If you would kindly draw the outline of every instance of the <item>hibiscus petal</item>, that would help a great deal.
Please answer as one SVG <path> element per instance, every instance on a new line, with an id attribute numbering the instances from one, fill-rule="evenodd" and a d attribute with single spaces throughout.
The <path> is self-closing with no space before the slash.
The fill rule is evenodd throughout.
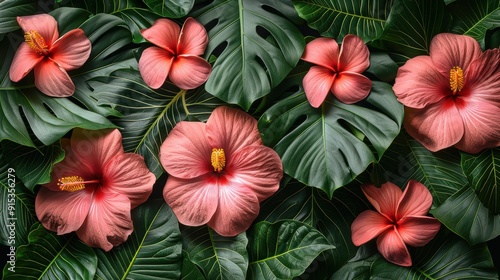
<path id="1" fill-rule="evenodd" d="M 393 89 L 398 101 L 407 106 L 413 108 L 423 108 L 428 105 L 436 103 L 452 93 L 449 88 L 449 74 L 445 76 L 436 69 L 429 56 L 418 56 L 407 61 L 403 66 L 399 68 Z"/>
<path id="2" fill-rule="evenodd" d="M 127 240 L 128 236 L 133 232 L 133 225 L 130 212 L 130 202 L 126 196 L 114 193 L 107 193 L 96 191 L 94 200 L 87 217 L 80 229 L 76 232 L 79 238 L 88 245 L 92 247 L 97 247 L 107 251 L 111 250 L 115 246 L 119 245 Z"/>
<path id="3" fill-rule="evenodd" d="M 317 108 L 323 103 L 327 95 L 330 91 L 335 80 L 336 74 L 330 70 L 326 68 L 318 66 L 312 66 L 304 77 L 303 82 L 304 91 L 308 100 L 312 107 Z"/>
<path id="4" fill-rule="evenodd" d="M 419 182 L 414 180 L 410 180 L 407 185 L 403 193 L 399 202 L 397 210 L 396 219 L 398 220 L 406 216 L 423 216 L 427 214 L 432 204 L 433 199 L 431 194 L 425 186 Z"/>
<path id="5" fill-rule="evenodd" d="M 333 71 L 337 71 L 337 66 L 339 54 L 339 48 L 338 43 L 334 39 L 330 38 L 320 37 L 322 38 L 317 38 L 309 42 L 306 46 L 303 54 L 301 58 L 303 60 L 323 67 Z"/>
<path id="6" fill-rule="evenodd" d="M 435 104 L 430 105 L 423 109 L 419 109 L 405 108 L 404 127 L 409 134 L 429 150 L 433 152 L 449 147 L 457 143 L 462 137 L 464 133 L 464 125 L 459 112 L 456 107 L 452 98 L 448 98 L 442 100 Z"/>
<path id="7" fill-rule="evenodd" d="M 363 192 L 369 201 L 380 214 L 384 215 L 387 219 L 391 221 L 395 221 L 395 215 L 398 203 L 402 195 L 402 192 L 400 188 L 394 184 L 390 182 L 386 182 L 379 188 L 373 185 L 369 184 L 365 184 L 361 187 Z"/>
<path id="8" fill-rule="evenodd" d="M 180 32 L 180 28 L 178 24 L 171 20 L 163 18 L 156 20 L 150 28 L 142 30 L 141 31 L 142 36 L 147 40 L 157 46 L 169 52 L 171 56 L 175 55 L 179 38 Z"/>
<path id="9" fill-rule="evenodd" d="M 498 107 L 500 107 L 500 94 L 498 94 L 500 86 L 500 49 L 494 49 L 486 50 L 479 59 L 474 60 L 470 65 L 466 76 L 465 85 L 468 90 L 468 96 L 482 100 Z"/>
<path id="10" fill-rule="evenodd" d="M 71 96 L 75 90 L 75 86 L 72 81 L 66 70 L 59 65 L 54 61 L 49 58 L 43 60 L 34 67 L 35 85 L 40 91 L 49 96 L 54 97 L 64 97 Z"/>
<path id="11" fill-rule="evenodd" d="M 280 181 L 283 175 L 283 171 L 280 158 L 274 150 L 268 147 L 259 145 L 248 146 L 236 151 L 227 163 L 225 176 L 231 181 L 235 181 L 253 190 L 255 194 L 258 198 L 259 202 L 269 197 L 278 190 Z"/>
<path id="12" fill-rule="evenodd" d="M 472 154 L 477 153 L 485 149 L 500 146 L 500 123 L 497 118 L 491 116 L 500 116 L 500 109 L 492 104 L 471 98 L 460 100 L 463 102 L 457 102 L 459 111 L 464 124 L 464 131 L 463 138 L 454 146 L 459 149 Z"/>
<path id="13" fill-rule="evenodd" d="M 332 85 L 331 89 L 334 95 L 342 102 L 348 104 L 352 104 L 360 101 L 367 97 L 371 90 L 372 83 L 370 79 L 360 74 L 352 72 L 342 72 L 338 74 Z"/>
<path id="14" fill-rule="evenodd" d="M 152 191 L 156 179 L 153 173 L 150 172 L 146 165 L 142 156 L 134 153 L 123 153 L 115 156 L 111 159 L 103 170 L 102 191 L 119 193 L 127 196 L 130 200 L 132 209 L 136 207 L 147 200 Z"/>
<path id="15" fill-rule="evenodd" d="M 50 48 L 51 58 L 67 71 L 72 70 L 78 68 L 84 64 L 89 57 L 91 52 L 91 42 L 86 36 L 82 29 L 75 29 L 65 33 L 62 37 L 55 41 L 51 49 Z"/>
<path id="16" fill-rule="evenodd" d="M 177 54 L 181 55 L 184 54 L 188 54 L 198 56 L 203 54 L 207 46 L 208 42 L 208 36 L 204 26 L 194 19 L 190 17 L 185 21 L 180 34 L 179 43 L 177 47 Z"/>
<path id="17" fill-rule="evenodd" d="M 402 238 L 405 243 L 411 246 L 418 247 L 426 245 L 429 241 L 433 239 L 438 232 L 440 228 L 441 224 L 437 219 L 430 217 L 425 216 L 417 217 L 408 216 L 401 219 L 398 223 L 398 231 Z"/>
<path id="18" fill-rule="evenodd" d="M 9 70 L 9 75 L 10 79 L 14 82 L 18 82 L 28 74 L 39 62 L 43 60 L 44 57 L 35 52 L 29 47 L 27 43 L 23 42 L 17 50 L 15 54 Z"/>
<path id="19" fill-rule="evenodd" d="M 207 223 L 212 217 L 217 209 L 218 205 L 219 195 L 218 178 L 210 174 L 190 179 L 182 179 L 171 176 L 168 177 L 167 182 L 163 190 L 163 196 L 168 205 L 170 206 L 180 223 L 189 226 L 199 226 Z"/>
<path id="20" fill-rule="evenodd" d="M 412 266 L 412 261 L 410 255 L 407 248 L 398 232 L 395 230 L 388 230 L 380 235 L 377 239 L 377 247 L 379 251 L 386 260 L 395 264 L 402 266 Z"/>
<path id="21" fill-rule="evenodd" d="M 179 56 L 173 61 L 170 73 L 169 72 L 169 77 L 173 84 L 182 89 L 187 90 L 196 88 L 203 84 L 208 78 L 211 72 L 211 65 L 206 61 L 202 58 L 197 56 Z"/>
<path id="22" fill-rule="evenodd" d="M 48 14 L 36 14 L 38 15 L 22 16 L 18 16 L 17 19 L 18 24 L 20 25 L 24 32 L 35 31 L 39 33 L 44 39 L 46 44 L 50 48 L 53 42 L 56 41 L 59 36 L 57 24 L 56 20 L 52 16 Z"/>
<path id="23" fill-rule="evenodd" d="M 139 60 L 138 67 L 141 75 L 143 79 L 150 88 L 156 89 L 162 86 L 167 78 L 171 68 L 174 58 L 171 54 L 167 52 L 163 49 L 156 47 L 150 47 L 144 50 Z"/>
<path id="24" fill-rule="evenodd" d="M 360 246 L 368 242 L 379 235 L 386 230 L 392 228 L 393 226 L 388 219 L 379 213 L 371 210 L 367 210 L 359 214 L 351 225 L 352 241 L 355 246 Z"/>
<path id="25" fill-rule="evenodd" d="M 253 191 L 241 185 L 238 182 L 231 181 L 219 184 L 219 202 L 218 207 L 212 218 L 208 223 L 209 228 L 210 227 L 220 235 L 229 237 L 237 235 L 247 230 L 258 215 L 260 208 L 259 202 Z"/>
<path id="26" fill-rule="evenodd" d="M 162 165 L 169 174 L 176 177 L 186 179 L 196 178 L 212 171 L 211 160 L 212 147 L 209 145 L 205 131 L 206 124 L 199 122 L 191 122 L 181 121 L 170 132 L 167 138 L 162 144 L 160 148 L 160 161 Z"/>
<path id="27" fill-rule="evenodd" d="M 224 106 L 218 106 L 212 113 L 207 121 L 206 130 L 207 138 L 212 148 L 224 148 L 226 159 L 232 158 L 232 154 L 243 147 L 251 145 L 261 145 L 262 141 L 257 126 L 257 120 L 247 113 L 241 110 Z"/>
<path id="28" fill-rule="evenodd" d="M 348 71 L 350 72 L 361 73 L 369 67 L 370 63 L 369 58 L 370 54 L 368 48 L 360 37 L 352 34 L 347 34 L 344 38 L 341 46 L 338 63 L 338 72 Z"/>
<path id="29" fill-rule="evenodd" d="M 447 33 L 440 33 L 433 38 L 430 45 L 430 57 L 437 70 L 449 76 L 449 71 L 455 66 L 460 66 L 466 73 L 470 63 L 481 55 L 481 50 L 478 42 L 470 36 Z"/>
<path id="30" fill-rule="evenodd" d="M 52 191 L 48 188 L 42 187 L 38 192 L 35 201 L 35 210 L 38 220 L 48 229 L 56 232 L 60 235 L 78 230 L 84 222 L 92 204 L 92 193 L 87 190 L 83 190 L 74 192 L 56 191 Z"/>

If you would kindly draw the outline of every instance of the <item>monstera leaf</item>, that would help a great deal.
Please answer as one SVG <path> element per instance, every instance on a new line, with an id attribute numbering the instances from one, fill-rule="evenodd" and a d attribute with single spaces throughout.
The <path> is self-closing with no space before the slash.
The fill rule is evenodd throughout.
<path id="1" fill-rule="evenodd" d="M 144 3 L 153 11 L 159 15 L 163 17 L 172 18 L 179 18 L 184 16 L 188 14 L 188 12 L 192 9 L 194 4 L 194 0 L 144 0 Z"/>
<path id="2" fill-rule="evenodd" d="M 261 1 L 215 0 L 206 6 L 195 11 L 193 15 L 208 28 L 209 42 L 205 55 L 208 59 L 212 54 L 217 58 L 213 66 L 213 70 L 206 84 L 206 90 L 220 99 L 229 103 L 237 104 L 247 110 L 254 101 L 266 95 L 285 78 L 301 57 L 305 46 L 303 36 L 291 20 L 296 20 L 297 16 L 296 12 L 289 1 Z"/>

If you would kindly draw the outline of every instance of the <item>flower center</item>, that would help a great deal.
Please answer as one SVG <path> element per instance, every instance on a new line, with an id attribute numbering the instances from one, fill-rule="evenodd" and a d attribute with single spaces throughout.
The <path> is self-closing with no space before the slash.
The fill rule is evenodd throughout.
<path id="1" fill-rule="evenodd" d="M 100 181 L 99 180 L 95 180 L 85 181 L 82 177 L 78 176 L 70 176 L 66 177 L 63 177 L 59 179 L 57 185 L 59 186 L 60 190 L 64 191 L 73 192 L 81 190 L 85 188 L 85 184 L 99 183 Z"/>
<path id="2" fill-rule="evenodd" d="M 211 161 L 213 168 L 214 166 L 214 171 L 219 172 L 220 172 L 224 169 L 225 165 L 225 154 L 223 149 L 221 148 L 213 148 L 212 150 L 211 157 Z"/>
<path id="3" fill-rule="evenodd" d="M 450 79 L 449 77 L 450 83 L 450 88 L 452 91 L 454 95 L 461 91 L 462 90 L 464 85 L 464 81 L 463 70 L 458 66 L 454 66 L 450 71 Z"/>
<path id="4" fill-rule="evenodd" d="M 32 49 L 39 54 L 44 56 L 48 55 L 49 51 L 48 47 L 44 39 L 37 31 L 32 30 L 27 32 L 26 32 L 24 36 L 25 40 L 31 49 Z"/>

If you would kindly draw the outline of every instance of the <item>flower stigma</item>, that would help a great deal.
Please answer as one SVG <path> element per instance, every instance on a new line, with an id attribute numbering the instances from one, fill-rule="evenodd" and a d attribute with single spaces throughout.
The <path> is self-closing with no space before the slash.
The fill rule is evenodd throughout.
<path id="1" fill-rule="evenodd" d="M 64 191 L 73 192 L 81 190 L 85 188 L 85 184 L 99 183 L 100 181 L 99 180 L 95 180 L 85 181 L 82 177 L 78 176 L 66 176 L 68 177 L 63 177 L 59 179 L 57 184 L 60 190 Z"/>
<path id="2" fill-rule="evenodd" d="M 461 91 L 464 85 L 464 81 L 463 70 L 458 66 L 454 66 L 450 71 L 450 87 L 454 95 Z"/>
<path id="3" fill-rule="evenodd" d="M 39 54 L 45 56 L 49 54 L 49 50 L 47 45 L 44 39 L 37 31 L 33 30 L 26 32 L 24 35 L 25 40 L 31 49 L 32 49 Z"/>
<path id="4" fill-rule="evenodd" d="M 225 160 L 226 162 L 225 156 L 224 149 L 220 148 L 213 148 L 212 150 L 211 157 L 211 161 L 213 168 L 214 166 L 214 171 L 219 172 L 220 172 L 224 169 L 225 165 Z"/>

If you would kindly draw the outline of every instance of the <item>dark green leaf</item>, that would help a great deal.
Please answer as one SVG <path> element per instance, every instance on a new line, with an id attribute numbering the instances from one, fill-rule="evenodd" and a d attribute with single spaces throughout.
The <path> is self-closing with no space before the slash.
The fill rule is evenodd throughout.
<path id="1" fill-rule="evenodd" d="M 339 40 L 348 34 L 355 34 L 359 36 L 366 42 L 380 37 L 392 6 L 392 0 L 379 0 L 369 1 L 357 0 L 353 1 L 331 0 L 293 0 L 295 7 L 302 18 L 306 19 L 309 25 L 320 32 L 322 36 L 335 38 Z"/>
<path id="2" fill-rule="evenodd" d="M 208 29 L 209 41 L 205 55 L 207 59 L 212 55 L 217 57 L 211 74 L 206 84 L 206 90 L 226 102 L 239 105 L 247 110 L 254 101 L 266 95 L 277 85 L 281 82 L 298 62 L 303 52 L 305 45 L 303 36 L 291 20 L 298 17 L 292 4 L 287 1 L 261 1 L 216 0 L 193 13 L 202 24 L 207 25 L 215 23 L 213 27 Z"/>
<path id="3" fill-rule="evenodd" d="M 396 77 L 398 69 L 398 66 L 395 61 L 391 59 L 391 58 L 387 53 L 377 52 L 372 52 L 370 55 L 370 65 L 366 72 L 373 75 L 382 81 L 389 83 L 392 83 Z"/>
<path id="4" fill-rule="evenodd" d="M 181 227 L 181 231 L 183 238 L 184 248 L 187 253 L 190 260 L 200 268 L 203 272 L 205 279 L 234 279 L 236 280 L 245 279 L 248 266 L 248 254 L 246 248 L 248 242 L 245 232 L 233 237 L 222 237 L 206 226 L 201 227 Z"/>
<path id="5" fill-rule="evenodd" d="M 30 15 L 35 13 L 35 9 L 36 3 L 31 0 L 18 0 L 16 1 L 0 1 L 0 42 L 4 37 L 5 33 L 16 30 L 20 28 L 15 17 L 20 16 Z M 13 38 L 12 35 L 6 35 L 9 41 L 13 39 L 17 40 L 17 38 Z"/>
<path id="6" fill-rule="evenodd" d="M 95 249 L 99 260 L 96 276 L 100 279 L 179 279 L 181 270 L 182 243 L 177 219 L 171 210 L 162 199 L 147 202 L 132 211 L 132 219 L 134 222 L 134 231 L 125 243 L 109 252 L 104 252 L 99 249 Z"/>
<path id="7" fill-rule="evenodd" d="M 154 12 L 163 17 L 172 18 L 178 18 L 186 16 L 193 7 L 194 3 L 194 0 L 143 0 L 146 5 Z"/>
<path id="8" fill-rule="evenodd" d="M 198 279 L 204 279 L 204 277 L 202 273 L 199 269 L 189 258 L 188 254 L 185 252 L 183 252 L 183 257 L 182 270 L 181 279 L 185 280 Z"/>
<path id="9" fill-rule="evenodd" d="M 85 280 L 93 278 L 96 270 L 97 260 L 94 250 L 78 240 L 75 234 L 64 235 L 60 236 L 55 233 L 47 231 L 42 225 L 38 225 L 38 227 L 30 232 L 29 237 L 29 244 L 21 246 L 17 248 L 16 255 L 15 272 L 8 270 L 9 266 L 5 266 L 3 273 L 3 279 L 45 279 L 49 280 L 54 279 L 80 279 Z"/>
<path id="10" fill-rule="evenodd" d="M 249 243 L 250 260 L 249 273 L 249 279 L 290 279 L 301 275 L 313 260 L 323 251 L 334 248 L 322 234 L 314 228 L 300 222 L 292 220 L 279 221 L 281 222 L 271 223 L 264 221 L 256 224 L 249 234 L 250 238 Z"/>

